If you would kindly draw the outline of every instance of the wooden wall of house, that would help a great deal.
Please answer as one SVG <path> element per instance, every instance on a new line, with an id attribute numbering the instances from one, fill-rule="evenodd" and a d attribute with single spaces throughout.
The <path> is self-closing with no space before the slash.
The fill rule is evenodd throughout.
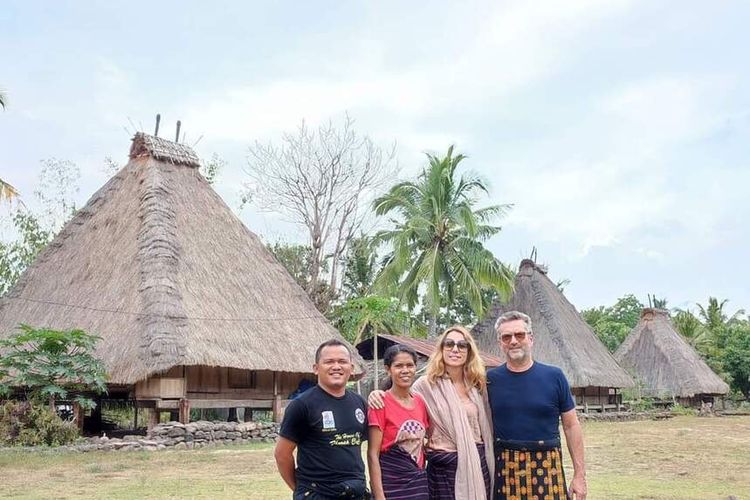
<path id="1" fill-rule="evenodd" d="M 136 384 L 136 399 L 163 398 L 218 399 L 240 400 L 245 399 L 272 399 L 274 395 L 274 387 L 282 399 L 287 399 L 290 394 L 294 392 L 303 379 L 316 380 L 313 374 L 245 370 L 223 367 L 199 366 L 180 366 Z"/>
<path id="2" fill-rule="evenodd" d="M 602 405 L 615 406 L 622 403 L 622 394 L 617 388 L 605 387 L 590 386 L 586 387 L 579 387 L 571 388 L 577 407 L 588 406 L 598 406 Z"/>

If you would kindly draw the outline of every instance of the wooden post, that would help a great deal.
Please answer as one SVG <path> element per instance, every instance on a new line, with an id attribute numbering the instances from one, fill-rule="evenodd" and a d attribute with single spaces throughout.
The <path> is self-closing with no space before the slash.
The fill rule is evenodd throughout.
<path id="1" fill-rule="evenodd" d="M 272 404 L 273 422 L 280 422 L 282 418 L 281 411 L 281 400 L 279 392 L 278 372 L 273 372 L 273 399 Z"/>
<path id="2" fill-rule="evenodd" d="M 73 402 L 73 420 L 80 433 L 83 429 L 84 411 L 85 410 L 81 407 L 80 403 L 76 401 L 77 402 Z"/>
<path id="3" fill-rule="evenodd" d="M 159 416 L 159 412 L 155 407 L 149 409 L 148 428 L 149 431 L 159 424 L 160 420 Z"/>
<path id="4" fill-rule="evenodd" d="M 245 407 L 244 410 L 244 414 L 243 418 L 244 422 L 248 422 L 252 421 L 253 415 L 253 409 L 250 407 Z"/>
<path id="5" fill-rule="evenodd" d="M 228 413 L 227 422 L 236 422 L 238 421 L 237 412 L 237 408 L 233 407 L 230 407 Z"/>
<path id="6" fill-rule="evenodd" d="M 179 422 L 183 424 L 188 424 L 190 419 L 190 399 L 180 399 L 179 406 Z"/>
<path id="7" fill-rule="evenodd" d="M 133 429 L 136 430 L 138 429 L 138 406 L 136 403 L 134 406 L 134 420 Z"/>

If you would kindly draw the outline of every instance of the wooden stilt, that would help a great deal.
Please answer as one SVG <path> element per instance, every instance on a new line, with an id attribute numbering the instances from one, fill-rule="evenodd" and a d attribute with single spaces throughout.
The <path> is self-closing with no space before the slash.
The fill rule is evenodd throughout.
<path id="1" fill-rule="evenodd" d="M 133 428 L 134 430 L 138 429 L 138 408 L 137 403 L 134 407 L 134 421 Z"/>
<path id="2" fill-rule="evenodd" d="M 78 402 L 73 402 L 73 420 L 79 431 L 79 432 L 83 430 L 84 410 Z"/>
<path id="3" fill-rule="evenodd" d="M 272 404 L 273 422 L 279 422 L 282 420 L 281 405 L 281 400 L 279 392 L 278 372 L 274 372 L 273 379 L 273 399 Z"/>
<path id="4" fill-rule="evenodd" d="M 188 424 L 190 419 L 190 399 L 180 399 L 179 408 L 179 422 L 183 424 Z"/>
<path id="5" fill-rule="evenodd" d="M 159 424 L 160 419 L 159 416 L 159 411 L 155 408 L 150 408 L 149 411 L 148 426 L 148 430 L 152 429 Z"/>
<path id="6" fill-rule="evenodd" d="M 253 409 L 249 407 L 245 407 L 244 410 L 244 416 L 243 418 L 244 422 L 248 422 L 252 421 L 253 415 Z"/>

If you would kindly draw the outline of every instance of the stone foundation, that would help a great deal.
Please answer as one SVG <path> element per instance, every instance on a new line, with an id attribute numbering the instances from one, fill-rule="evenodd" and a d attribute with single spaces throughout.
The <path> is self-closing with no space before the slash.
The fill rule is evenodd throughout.
<path id="1" fill-rule="evenodd" d="M 243 423 L 233 422 L 219 422 L 199 421 L 186 424 L 172 422 L 156 425 L 145 437 L 140 435 L 127 435 L 122 438 L 95 437 L 86 439 L 84 443 L 80 443 L 56 448 L 61 451 L 65 450 L 82 452 L 93 451 L 134 451 L 138 450 L 151 451 L 170 449 L 191 449 L 216 446 L 257 442 L 275 442 L 278 436 L 279 424 L 273 423 L 247 422 Z"/>

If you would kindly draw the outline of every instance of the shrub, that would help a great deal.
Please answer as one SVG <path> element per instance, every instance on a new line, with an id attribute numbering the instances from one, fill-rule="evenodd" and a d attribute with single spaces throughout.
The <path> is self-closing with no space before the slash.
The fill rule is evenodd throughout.
<path id="1" fill-rule="evenodd" d="M 673 404 L 670 409 L 673 415 L 677 415 L 690 416 L 694 416 L 697 414 L 697 410 L 693 408 L 683 406 L 679 404 Z"/>
<path id="2" fill-rule="evenodd" d="M 77 427 L 71 422 L 63 420 L 54 412 L 44 405 L 15 401 L 6 401 L 0 408 L 0 444 L 7 446 L 37 446 L 41 445 L 54 446 L 69 444 L 76 440 L 79 435 Z"/>

